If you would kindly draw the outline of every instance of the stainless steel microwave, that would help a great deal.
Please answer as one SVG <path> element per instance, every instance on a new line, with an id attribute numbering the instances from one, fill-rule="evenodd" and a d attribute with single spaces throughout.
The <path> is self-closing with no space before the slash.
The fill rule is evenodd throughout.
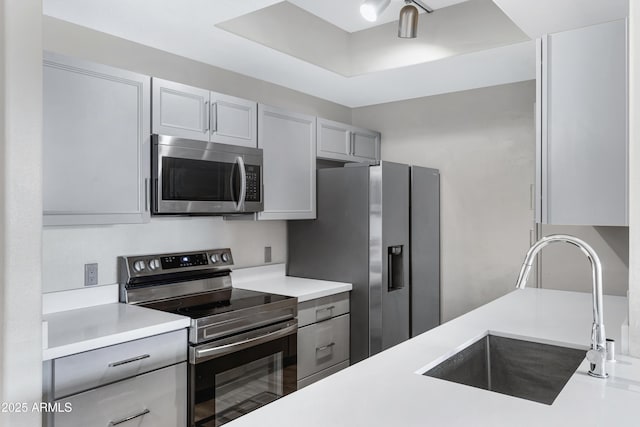
<path id="1" fill-rule="evenodd" d="M 153 134 L 152 139 L 152 169 L 153 189 L 152 213 L 156 215 L 209 215 L 247 213 L 262 211 L 264 207 L 263 192 L 263 156 L 262 149 L 207 142 Z"/>

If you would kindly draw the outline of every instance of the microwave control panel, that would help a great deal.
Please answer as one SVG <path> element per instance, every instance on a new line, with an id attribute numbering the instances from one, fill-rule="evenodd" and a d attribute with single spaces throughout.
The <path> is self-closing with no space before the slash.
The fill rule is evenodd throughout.
<path id="1" fill-rule="evenodd" d="M 260 166 L 252 165 L 246 165 L 245 169 L 246 171 L 246 186 L 247 184 L 245 201 L 250 202 L 261 202 L 261 181 Z"/>

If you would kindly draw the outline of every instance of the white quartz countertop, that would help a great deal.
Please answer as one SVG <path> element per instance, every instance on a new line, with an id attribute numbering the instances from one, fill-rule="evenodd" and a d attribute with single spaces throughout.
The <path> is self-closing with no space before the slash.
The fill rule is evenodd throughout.
<path id="1" fill-rule="evenodd" d="M 190 319 L 186 317 L 151 309 L 118 303 L 112 303 L 46 314 L 42 317 L 48 326 L 48 347 L 43 350 L 43 360 L 48 360 L 107 346 L 189 327 Z"/>
<path id="2" fill-rule="evenodd" d="M 273 266 L 251 268 L 232 271 L 233 287 L 247 290 L 265 292 L 294 297 L 298 297 L 298 302 L 303 302 L 352 290 L 352 284 L 348 283 L 328 281 L 286 276 L 284 264 L 271 265 Z"/>
<path id="3" fill-rule="evenodd" d="M 489 332 L 504 336 L 586 349 L 590 343 L 592 319 L 591 294 L 535 289 L 516 291 L 408 341 L 396 346 L 231 422 L 228 427 L 259 426 L 404 426 L 591 426 L 640 426 L 640 359 L 617 354 L 617 363 L 606 363 L 610 378 L 603 380 L 587 376 L 588 364 L 585 359 L 551 406 L 421 375 L 424 372 Z M 627 298 L 604 296 L 604 311 L 607 336 L 615 339 L 619 350 L 621 326 L 627 315 Z"/>

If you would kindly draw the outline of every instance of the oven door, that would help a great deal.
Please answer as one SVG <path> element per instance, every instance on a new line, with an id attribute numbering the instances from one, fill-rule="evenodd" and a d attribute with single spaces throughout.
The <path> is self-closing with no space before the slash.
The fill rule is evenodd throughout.
<path id="1" fill-rule="evenodd" d="M 190 427 L 212 427 L 219 426 L 296 390 L 297 384 L 297 320 L 293 319 L 289 321 L 190 348 L 189 383 Z"/>
<path id="2" fill-rule="evenodd" d="M 152 173 L 154 181 L 153 190 L 153 214 L 230 214 L 248 212 L 258 212 L 263 210 L 262 159 L 262 150 L 258 149 L 221 144 L 157 135 L 152 135 Z"/>

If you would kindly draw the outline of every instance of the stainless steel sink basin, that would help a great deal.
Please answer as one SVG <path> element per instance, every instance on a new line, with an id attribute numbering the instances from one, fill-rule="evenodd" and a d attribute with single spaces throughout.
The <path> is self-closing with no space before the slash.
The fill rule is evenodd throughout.
<path id="1" fill-rule="evenodd" d="M 585 357 L 587 351 L 502 337 L 489 334 L 449 358 L 423 374 L 432 377 L 441 379 L 551 405 Z"/>

